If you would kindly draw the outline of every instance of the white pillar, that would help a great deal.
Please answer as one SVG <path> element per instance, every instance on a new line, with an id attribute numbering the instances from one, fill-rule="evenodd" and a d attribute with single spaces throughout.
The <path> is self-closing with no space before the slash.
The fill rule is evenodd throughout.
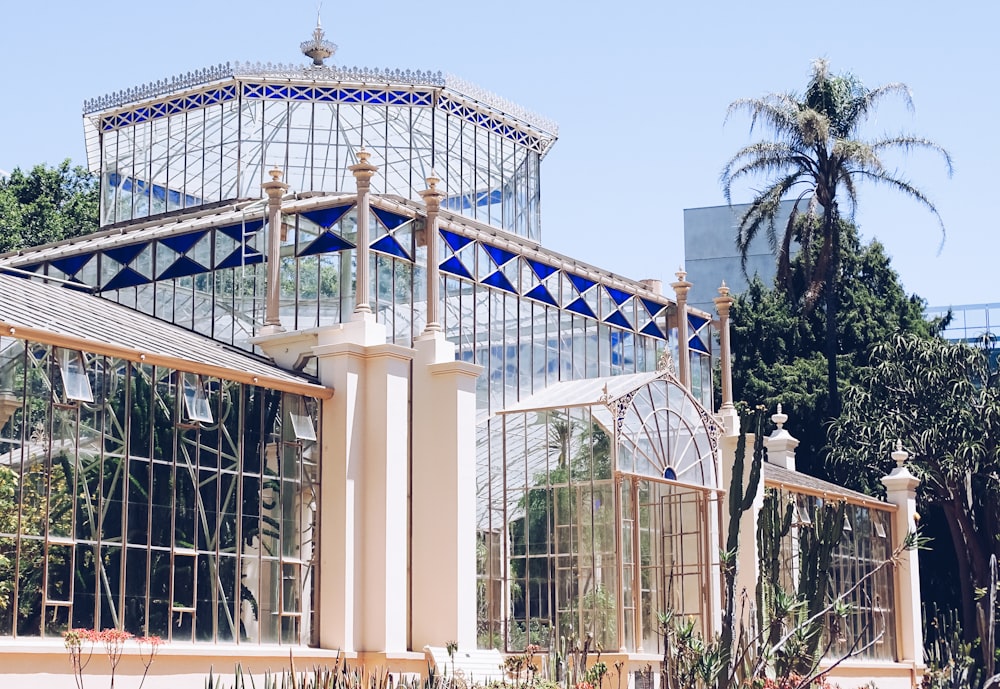
<path id="1" fill-rule="evenodd" d="M 369 303 L 370 293 L 369 260 L 370 252 L 370 193 L 371 179 L 379 168 L 368 162 L 371 154 L 362 147 L 357 153 L 358 162 L 348 168 L 356 178 L 357 191 L 356 276 L 356 286 L 354 320 L 364 319 L 372 311 Z"/>
<path id="2" fill-rule="evenodd" d="M 333 398 L 323 404 L 321 491 L 319 539 L 319 623 L 321 647 L 348 651 L 397 652 L 407 651 L 408 561 L 409 371 L 413 350 L 385 343 L 385 328 L 370 318 L 320 330 L 313 352 L 318 358 L 320 380 L 335 391 Z"/>
<path id="3" fill-rule="evenodd" d="M 412 648 L 419 651 L 426 645 L 442 646 L 456 640 L 460 649 L 476 649 L 476 381 L 482 370 L 482 366 L 455 360 L 455 348 L 440 331 L 429 331 L 420 336 L 414 344 L 413 391 L 412 533 Z"/>
<path id="4" fill-rule="evenodd" d="M 691 386 L 690 357 L 689 351 L 688 334 L 687 294 L 692 286 L 690 282 L 686 281 L 686 273 L 682 268 L 676 272 L 677 281 L 671 284 L 675 292 L 675 298 L 677 310 L 678 328 L 678 373 L 679 381 L 686 389 L 690 390 Z"/>
<path id="5" fill-rule="evenodd" d="M 280 316 L 281 226 L 281 201 L 284 193 L 289 186 L 281 181 L 282 171 L 274 167 L 269 173 L 272 179 L 262 185 L 268 197 L 268 223 L 266 265 L 265 325 L 260 334 L 267 335 L 282 331 Z"/>
<path id="6" fill-rule="evenodd" d="M 720 373 L 722 393 L 722 403 L 719 410 L 719 416 L 726 435 L 739 435 L 739 415 L 735 408 L 733 400 L 732 371 L 732 362 L 730 336 L 730 311 L 735 300 L 730 295 L 730 291 L 724 280 L 718 290 L 720 296 L 713 300 L 719 317 L 720 361 Z"/>
<path id="7" fill-rule="evenodd" d="M 919 552 L 915 547 L 901 552 L 899 556 L 899 565 L 894 569 L 897 601 L 896 618 L 901 662 L 913 663 L 915 668 L 924 668 L 921 622 L 921 602 L 918 560 Z M 887 501 L 897 506 L 892 525 L 893 549 L 899 548 L 909 533 L 916 530 L 916 489 L 920 482 L 904 465 L 909 456 L 899 440 L 892 456 L 897 465 L 889 474 L 881 479 L 887 490 Z"/>
<path id="8" fill-rule="evenodd" d="M 425 333 L 441 331 L 439 308 L 440 300 L 440 286 L 439 253 L 438 246 L 440 240 L 439 236 L 438 217 L 441 202 L 446 195 L 436 188 L 441 179 L 432 171 L 426 179 L 429 188 L 419 193 L 425 202 L 426 210 L 426 216 L 424 233 L 427 256 L 427 301 Z"/>

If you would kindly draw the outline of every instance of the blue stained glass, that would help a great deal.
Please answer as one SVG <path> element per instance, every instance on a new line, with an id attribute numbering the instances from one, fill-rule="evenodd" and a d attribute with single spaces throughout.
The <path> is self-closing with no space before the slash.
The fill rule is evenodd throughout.
<path id="1" fill-rule="evenodd" d="M 149 278 L 130 268 L 124 268 L 101 289 L 106 290 L 115 290 L 130 287 L 132 287 L 150 282 Z"/>
<path id="2" fill-rule="evenodd" d="M 369 245 L 371 249 L 385 253 L 408 260 L 413 260 L 403 248 L 397 240 L 392 235 L 386 235 Z"/>
<path id="3" fill-rule="evenodd" d="M 710 353 L 703 341 L 698 335 L 694 335 L 689 338 L 689 348 L 694 351 L 700 352 L 704 354 L 708 354 Z"/>
<path id="4" fill-rule="evenodd" d="M 703 327 L 710 322 L 709 319 L 704 318 L 695 314 L 688 313 L 688 321 L 691 327 L 696 331 L 700 330 Z"/>
<path id="5" fill-rule="evenodd" d="M 610 287 L 605 287 L 608 293 L 618 306 L 624 305 L 623 304 L 634 295 L 621 290 Z"/>
<path id="6" fill-rule="evenodd" d="M 664 469 L 663 474 L 663 478 L 669 480 L 677 480 L 677 476 L 675 470 L 669 466 Z"/>
<path id="7" fill-rule="evenodd" d="M 17 269 L 21 271 L 32 272 L 36 272 L 41 265 L 37 263 L 33 264 L 21 266 L 17 266 Z"/>
<path id="8" fill-rule="evenodd" d="M 245 234 L 251 234 L 257 231 L 263 227 L 264 223 L 263 219 L 257 219 L 238 224 L 215 228 L 220 232 L 237 241 L 242 241 Z"/>
<path id="9" fill-rule="evenodd" d="M 570 311 L 593 318 L 597 318 L 593 311 L 584 299 L 581 297 L 568 304 L 565 308 Z"/>
<path id="10" fill-rule="evenodd" d="M 325 229 L 329 228 L 343 217 L 355 204 L 351 204 L 329 208 L 303 212 L 303 216 Z"/>
<path id="11" fill-rule="evenodd" d="M 571 273 L 567 273 L 567 276 L 579 292 L 582 293 L 596 285 L 595 281 Z"/>
<path id="12" fill-rule="evenodd" d="M 667 305 L 642 297 L 640 299 L 650 316 L 651 317 L 656 317 Z"/>
<path id="13" fill-rule="evenodd" d="M 74 275 L 95 255 L 92 253 L 88 253 L 52 260 L 50 264 L 68 275 Z"/>
<path id="14" fill-rule="evenodd" d="M 474 241 L 470 238 L 441 229 L 440 233 L 443 238 L 451 249 L 456 252 Z"/>
<path id="15" fill-rule="evenodd" d="M 354 248 L 354 245 L 344 239 L 331 231 L 327 231 L 320 235 L 307 246 L 299 252 L 298 256 L 304 256 L 341 251 Z"/>
<path id="16" fill-rule="evenodd" d="M 616 310 L 609 315 L 605 320 L 605 322 L 617 325 L 624 328 L 631 329 L 632 327 L 625 317 L 621 312 Z"/>
<path id="17" fill-rule="evenodd" d="M 224 259 L 216 264 L 215 269 L 220 269 L 233 268 L 260 262 L 264 259 L 262 254 L 256 252 L 252 252 L 248 248 L 248 253 L 244 254 L 242 250 L 238 248 Z"/>
<path id="18" fill-rule="evenodd" d="M 556 272 L 557 269 L 549 265 L 530 259 L 526 259 L 529 265 L 537 277 L 541 280 L 543 280 Z"/>
<path id="19" fill-rule="evenodd" d="M 404 224 L 412 219 L 408 217 L 389 212 L 382 209 L 373 207 L 371 210 L 382 224 L 390 231 Z"/>
<path id="20" fill-rule="evenodd" d="M 655 337 L 661 339 L 667 339 L 663 333 L 657 325 L 653 321 L 649 321 L 640 331 L 641 333 Z"/>
<path id="21" fill-rule="evenodd" d="M 471 275 L 461 262 L 454 256 L 440 264 L 440 270 L 469 279 L 473 279 Z"/>
<path id="22" fill-rule="evenodd" d="M 157 279 L 169 279 L 206 272 L 207 268 L 185 256 L 181 256 L 170 266 L 159 275 Z"/>
<path id="23" fill-rule="evenodd" d="M 146 243 L 139 243 L 130 245 L 108 249 L 102 253 L 106 256 L 121 264 L 126 264 L 130 262 L 144 249 L 149 245 Z"/>
<path id="24" fill-rule="evenodd" d="M 191 248 L 202 238 L 207 234 L 207 231 L 200 231 L 185 234 L 167 237 L 160 240 L 160 242 L 177 252 L 182 254 L 187 252 Z"/>
<path id="25" fill-rule="evenodd" d="M 498 271 L 491 274 L 484 279 L 482 283 L 516 294 L 516 290 L 507 278 L 502 272 Z"/>
<path id="26" fill-rule="evenodd" d="M 557 307 L 558 305 L 544 285 L 538 285 L 524 295 L 525 296 Z"/>
<path id="27" fill-rule="evenodd" d="M 498 266 L 502 266 L 516 257 L 516 254 L 497 247 L 496 247 L 483 243 L 482 245 L 484 249 Z"/>

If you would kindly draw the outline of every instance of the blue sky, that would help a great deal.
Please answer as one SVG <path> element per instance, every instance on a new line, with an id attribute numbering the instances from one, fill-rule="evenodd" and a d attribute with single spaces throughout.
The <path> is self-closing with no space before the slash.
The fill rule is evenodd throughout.
<path id="1" fill-rule="evenodd" d="M 907 288 L 935 305 L 1000 302 L 1000 289 L 990 279 L 1000 264 L 993 175 L 1000 157 L 997 129 L 1000 3 L 845 0 L 834 4 L 767 1 L 698 3 L 517 0 L 495 3 L 464 0 L 327 2 L 322 11 L 327 37 L 340 46 L 334 64 L 440 70 L 453 73 L 558 121 L 561 138 L 543 163 L 543 243 L 550 248 L 630 277 L 670 280 L 683 259 L 683 208 L 724 204 L 717 178 L 724 162 L 750 139 L 745 117 L 724 122 L 727 104 L 736 98 L 804 88 L 813 57 L 828 57 L 834 71 L 852 71 L 869 86 L 902 80 L 914 91 L 915 114 L 895 105 L 881 109 L 870 134 L 914 132 L 937 141 L 952 153 L 956 172 L 950 180 L 940 159 L 923 154 L 891 161 L 936 202 L 948 231 L 943 248 L 937 220 L 920 206 L 887 189 L 863 187 L 857 220 L 864 236 L 884 242 Z M 167 3 L 22 2 L 5 8 L 0 37 L 8 62 L 0 77 L 0 169 L 85 160 L 80 112 L 83 99 L 229 60 L 301 62 L 297 44 L 308 37 L 315 20 L 316 2 L 304 0 L 234 2 L 177 0 Z M 748 200 L 749 188 L 733 201 Z"/>

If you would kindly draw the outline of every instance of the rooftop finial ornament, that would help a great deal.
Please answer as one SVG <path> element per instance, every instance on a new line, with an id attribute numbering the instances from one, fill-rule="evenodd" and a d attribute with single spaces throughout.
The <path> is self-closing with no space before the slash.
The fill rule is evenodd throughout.
<path id="1" fill-rule="evenodd" d="M 312 35 L 312 39 L 301 43 L 300 47 L 303 54 L 312 59 L 314 66 L 319 67 L 324 66 L 324 60 L 331 57 L 337 51 L 337 45 L 324 39 L 325 34 L 322 28 L 321 23 L 320 14 L 322 2 L 317 9 L 317 23 Z"/>

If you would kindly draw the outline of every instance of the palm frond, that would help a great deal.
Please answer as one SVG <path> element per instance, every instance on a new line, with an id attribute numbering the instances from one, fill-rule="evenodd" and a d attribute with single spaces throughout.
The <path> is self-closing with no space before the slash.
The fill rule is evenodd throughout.
<path id="1" fill-rule="evenodd" d="M 875 140 L 869 144 L 871 148 L 876 154 L 881 151 L 892 149 L 901 149 L 908 154 L 911 150 L 926 149 L 940 154 L 946 164 L 949 177 L 953 175 L 953 161 L 949 152 L 940 145 L 933 141 L 922 137 L 904 134 Z"/>
<path id="2" fill-rule="evenodd" d="M 938 222 L 942 234 L 942 238 L 938 248 L 938 254 L 942 250 L 946 237 L 946 229 L 942 219 L 936 207 L 924 192 L 906 180 L 894 176 L 888 173 L 877 173 L 865 170 L 856 170 L 852 174 L 862 177 L 872 182 L 892 188 L 908 196 L 922 205 L 934 215 Z"/>
<path id="3" fill-rule="evenodd" d="M 897 82 L 891 82 L 866 91 L 861 97 L 854 99 L 851 117 L 856 126 L 866 119 L 871 111 L 882 101 L 886 98 L 893 95 L 900 95 L 909 112 L 914 112 L 914 106 L 910 89 L 905 83 Z"/>

